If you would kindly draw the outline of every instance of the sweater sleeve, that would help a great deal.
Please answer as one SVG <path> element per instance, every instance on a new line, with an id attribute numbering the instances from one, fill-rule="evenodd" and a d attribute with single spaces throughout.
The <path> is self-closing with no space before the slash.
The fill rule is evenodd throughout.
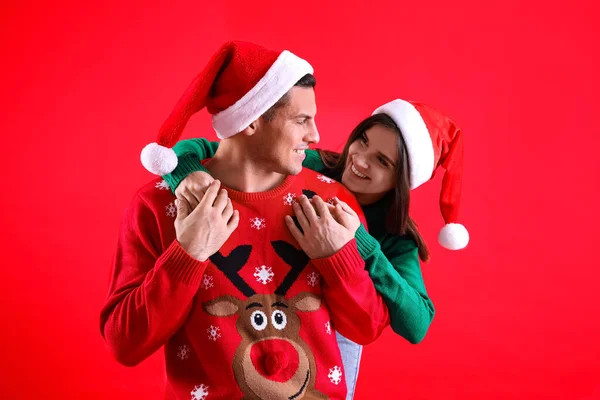
<path id="1" fill-rule="evenodd" d="M 433 304 L 426 291 L 419 261 L 418 250 L 416 244 L 412 239 L 394 236 L 386 244 L 385 255 L 378 241 L 368 234 L 362 225 L 356 233 L 356 238 L 359 251 L 366 264 L 370 276 L 377 290 L 382 296 L 389 309 L 392 330 L 414 344 L 418 343 L 423 340 L 433 319 L 435 312 Z"/>
<path id="2" fill-rule="evenodd" d="M 322 172 L 326 170 L 325 164 L 323 162 L 317 150 L 309 149 L 305 151 L 306 157 L 302 165 L 304 167 L 317 172 Z"/>
<path id="3" fill-rule="evenodd" d="M 216 152 L 219 145 L 219 142 L 211 142 L 203 138 L 196 138 L 187 140 L 179 141 L 173 148 L 178 158 L 178 164 L 175 170 L 169 174 L 162 176 L 170 186 L 173 192 L 174 192 L 182 180 L 190 174 L 197 171 L 209 172 L 203 166 L 201 161 L 208 158 L 212 158 Z"/>
<path id="4" fill-rule="evenodd" d="M 323 295 L 328 306 L 333 325 L 342 335 L 359 344 L 369 344 L 378 338 L 383 330 L 389 323 L 389 315 L 388 310 L 381 296 L 376 291 L 372 281 L 364 267 L 364 262 L 361 257 L 356 246 L 356 240 L 351 240 L 343 248 L 331 257 L 311 260 L 312 263 L 322 275 L 324 282 L 322 287 Z"/>
<path id="5" fill-rule="evenodd" d="M 137 194 L 125 214 L 120 233 L 116 255 L 111 271 L 108 296 L 100 316 L 101 332 L 110 350 L 119 362 L 128 366 L 136 365 L 159 349 L 183 324 L 192 306 L 193 299 L 200 285 L 202 276 L 207 264 L 191 257 L 175 240 L 161 255 L 160 234 L 155 214 Z"/>

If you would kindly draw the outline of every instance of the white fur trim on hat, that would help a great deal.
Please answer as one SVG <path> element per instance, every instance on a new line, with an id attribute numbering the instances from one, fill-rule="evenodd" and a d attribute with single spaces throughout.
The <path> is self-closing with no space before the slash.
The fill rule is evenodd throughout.
<path id="1" fill-rule="evenodd" d="M 392 118 L 402 133 L 409 157 L 409 162 L 411 167 L 410 186 L 412 190 L 426 182 L 431 178 L 434 170 L 434 151 L 431 136 L 420 114 L 413 105 L 406 101 L 400 99 L 396 99 L 376 109 L 372 114 L 385 114 Z"/>
<path id="2" fill-rule="evenodd" d="M 306 61 L 286 50 L 282 52 L 266 73 L 255 86 L 233 105 L 213 116 L 212 125 L 218 137 L 222 139 L 230 137 L 246 129 L 250 124 L 261 116 L 292 88 L 304 75 L 314 73 L 312 66 Z"/>
<path id="3" fill-rule="evenodd" d="M 458 250 L 462 249 L 466 247 L 469 241 L 469 234 L 465 227 L 461 224 L 453 223 L 449 223 L 444 226 L 441 230 L 439 234 L 438 239 L 439 243 L 445 248 L 451 250 Z"/>
<path id="4" fill-rule="evenodd" d="M 165 147 L 156 143 L 151 143 L 144 147 L 141 153 L 141 161 L 144 167 L 153 174 L 162 176 L 171 173 L 177 167 L 178 161 L 176 153 L 170 148 Z"/>

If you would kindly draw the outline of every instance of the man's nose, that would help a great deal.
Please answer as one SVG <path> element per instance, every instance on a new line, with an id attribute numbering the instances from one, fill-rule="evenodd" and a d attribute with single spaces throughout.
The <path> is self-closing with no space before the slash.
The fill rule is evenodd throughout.
<path id="1" fill-rule="evenodd" d="M 310 125 L 309 129 L 305 138 L 307 142 L 316 144 L 320 142 L 320 137 L 316 124 L 317 123 L 313 120 Z"/>

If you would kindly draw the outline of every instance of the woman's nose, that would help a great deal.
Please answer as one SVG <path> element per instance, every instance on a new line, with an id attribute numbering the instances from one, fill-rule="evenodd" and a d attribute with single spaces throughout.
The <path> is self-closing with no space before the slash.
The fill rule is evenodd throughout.
<path id="1" fill-rule="evenodd" d="M 353 159 L 353 162 L 360 167 L 364 168 L 368 168 L 368 164 L 366 161 L 366 157 L 362 156 L 364 155 L 357 154 Z"/>

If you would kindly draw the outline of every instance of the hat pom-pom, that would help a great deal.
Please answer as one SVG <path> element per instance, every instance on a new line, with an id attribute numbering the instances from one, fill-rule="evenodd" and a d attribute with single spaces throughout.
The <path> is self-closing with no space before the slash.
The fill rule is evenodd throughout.
<path id="1" fill-rule="evenodd" d="M 445 248 L 451 250 L 458 250 L 462 249 L 466 247 L 469 241 L 469 234 L 465 227 L 461 224 L 453 223 L 449 223 L 444 226 L 441 230 L 439 234 L 438 239 L 439 243 Z"/>
<path id="2" fill-rule="evenodd" d="M 144 167 L 153 174 L 162 176 L 171 173 L 177 167 L 178 161 L 176 153 L 170 148 L 165 147 L 156 143 L 151 143 L 144 147 L 141 153 L 141 162 Z"/>

